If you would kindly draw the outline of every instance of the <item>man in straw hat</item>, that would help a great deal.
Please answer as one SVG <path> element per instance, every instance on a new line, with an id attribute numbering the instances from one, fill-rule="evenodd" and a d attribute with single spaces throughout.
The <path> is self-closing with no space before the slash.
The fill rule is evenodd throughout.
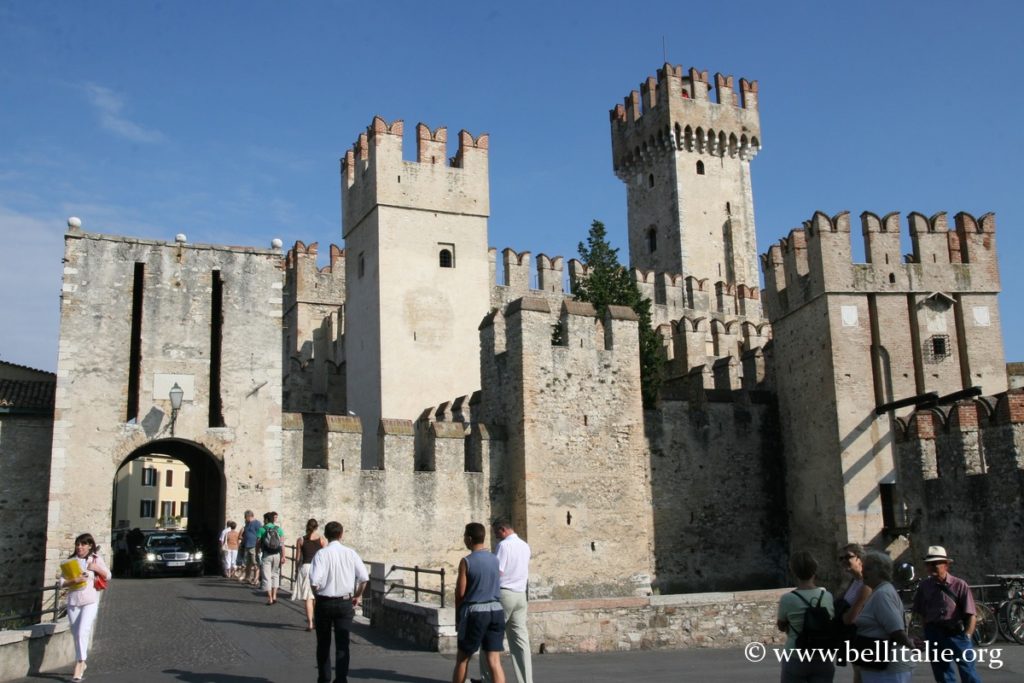
<path id="1" fill-rule="evenodd" d="M 935 657 L 931 663 L 934 679 L 940 683 L 956 683 L 956 672 L 958 668 L 961 683 L 981 683 L 974 667 L 975 655 L 971 638 L 976 625 L 975 604 L 969 585 L 963 580 L 948 573 L 948 566 L 952 561 L 943 546 L 930 546 L 924 560 L 929 575 L 920 583 L 914 599 L 913 610 L 923 618 L 925 640 L 932 642 L 932 649 L 946 656 Z"/>

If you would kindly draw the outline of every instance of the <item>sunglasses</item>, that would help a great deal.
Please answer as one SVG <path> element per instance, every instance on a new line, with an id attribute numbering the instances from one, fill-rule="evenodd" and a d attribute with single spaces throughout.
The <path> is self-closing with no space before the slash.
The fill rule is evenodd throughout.
<path id="1" fill-rule="evenodd" d="M 857 556 L 853 554 L 846 554 L 848 555 L 843 555 L 838 557 L 837 560 L 840 562 L 846 562 L 851 560 Z"/>

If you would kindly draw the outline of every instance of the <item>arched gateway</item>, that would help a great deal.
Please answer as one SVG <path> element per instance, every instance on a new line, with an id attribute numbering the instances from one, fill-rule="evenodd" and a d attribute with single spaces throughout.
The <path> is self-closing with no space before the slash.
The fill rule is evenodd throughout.
<path id="1" fill-rule="evenodd" d="M 134 461 L 147 456 L 165 456 L 181 462 L 187 469 L 187 476 L 172 484 L 166 476 L 150 477 L 148 482 L 142 467 L 138 468 L 118 487 L 115 481 L 111 528 L 118 528 L 119 522 L 131 520 L 131 527 L 145 525 L 143 516 L 162 521 L 163 526 L 174 526 L 174 522 L 168 522 L 164 511 L 157 505 L 157 501 L 172 506 L 170 513 L 198 542 L 211 560 L 216 559 L 217 535 L 227 517 L 231 517 L 224 508 L 225 482 L 222 461 L 203 445 L 189 440 L 174 438 L 152 440 L 132 451 L 118 467 L 118 475 Z M 153 503 L 148 515 L 142 515 L 147 502 Z M 164 468 L 160 471 L 165 474 L 174 472 Z M 171 497 L 167 495 L 168 491 L 175 492 Z"/>

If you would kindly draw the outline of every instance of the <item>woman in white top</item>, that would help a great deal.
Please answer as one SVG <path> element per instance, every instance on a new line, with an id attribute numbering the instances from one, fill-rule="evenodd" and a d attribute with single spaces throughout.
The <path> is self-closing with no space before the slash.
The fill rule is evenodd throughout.
<path id="1" fill-rule="evenodd" d="M 87 651 L 93 626 L 96 620 L 99 598 L 95 585 L 95 581 L 97 576 L 109 581 L 112 574 L 98 552 L 98 548 L 92 535 L 84 532 L 75 539 L 75 550 L 68 558 L 78 560 L 82 577 L 79 581 L 71 582 L 64 579 L 62 575 L 58 574 L 61 586 L 69 589 L 67 599 L 67 612 L 76 652 L 76 659 L 72 681 L 77 682 L 82 680 L 86 669 Z"/>

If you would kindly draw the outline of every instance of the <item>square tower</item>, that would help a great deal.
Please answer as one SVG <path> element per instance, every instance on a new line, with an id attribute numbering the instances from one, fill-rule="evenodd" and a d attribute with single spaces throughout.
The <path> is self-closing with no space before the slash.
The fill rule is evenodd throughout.
<path id="1" fill-rule="evenodd" d="M 716 102 L 709 99 L 710 86 L 707 73 L 666 64 L 658 72 L 657 79 L 650 77 L 610 113 L 614 173 L 627 185 L 630 266 L 643 270 L 682 274 L 715 283 L 757 285 L 759 281 L 750 170 L 750 161 L 761 148 L 756 81 L 741 80 L 738 101 L 731 76 L 715 75 Z"/>
<path id="2" fill-rule="evenodd" d="M 347 407 L 363 420 L 363 466 L 375 466 L 375 438 L 380 418 L 416 419 L 425 407 L 473 392 L 480 387 L 478 325 L 489 309 L 489 266 L 487 236 L 489 205 L 487 134 L 475 138 L 461 130 L 457 155 L 447 160 L 447 129 L 417 125 L 417 161 L 402 159 L 403 121 L 388 123 L 377 116 L 341 162 L 342 224 L 346 248 L 345 362 Z"/>

